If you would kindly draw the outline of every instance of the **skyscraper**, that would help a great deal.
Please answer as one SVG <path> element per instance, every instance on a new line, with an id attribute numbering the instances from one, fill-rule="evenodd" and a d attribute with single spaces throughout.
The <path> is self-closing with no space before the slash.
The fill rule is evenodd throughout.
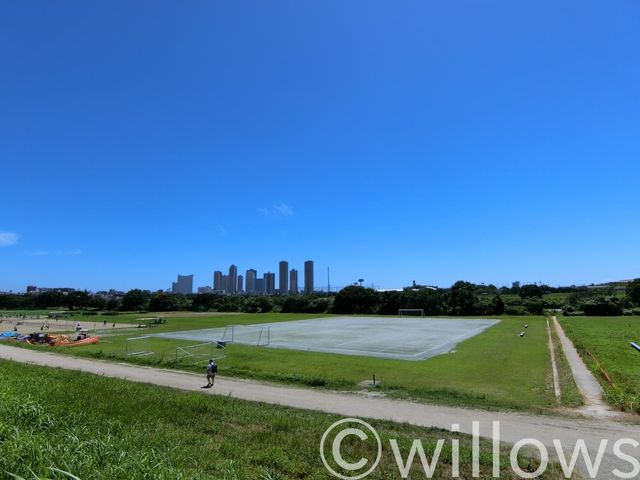
<path id="1" fill-rule="evenodd" d="M 306 294 L 310 294 L 314 292 L 314 265 L 313 261 L 309 260 L 304 262 L 304 290 Z"/>
<path id="2" fill-rule="evenodd" d="M 237 288 L 236 292 L 239 293 L 243 293 L 244 289 L 243 283 L 244 279 L 245 278 L 241 275 L 238 275 L 237 278 Z"/>
<path id="3" fill-rule="evenodd" d="M 298 271 L 295 269 L 291 269 L 290 274 L 289 288 L 289 292 L 292 293 L 297 294 L 298 292 Z"/>
<path id="4" fill-rule="evenodd" d="M 229 268 L 228 280 L 227 284 L 226 293 L 233 294 L 237 292 L 237 280 L 238 282 L 237 273 L 237 266 L 232 264 Z"/>
<path id="5" fill-rule="evenodd" d="M 264 293 L 271 295 L 275 293 L 275 273 L 268 272 L 264 274 Z"/>
<path id="6" fill-rule="evenodd" d="M 288 277 L 289 273 L 288 266 L 288 261 L 279 261 L 279 287 L 278 292 L 281 294 L 288 294 Z"/>
<path id="7" fill-rule="evenodd" d="M 213 280 L 213 287 L 214 291 L 220 292 L 225 290 L 225 286 L 223 282 L 223 278 L 224 276 L 222 272 L 220 271 L 214 271 Z"/>
<path id="8" fill-rule="evenodd" d="M 181 294 L 193 294 L 193 275 L 177 275 L 177 282 L 172 282 L 172 293 Z"/>
<path id="9" fill-rule="evenodd" d="M 246 293 L 256 293 L 256 289 L 257 271 L 254 269 L 250 269 L 246 271 L 245 280 L 245 289 Z"/>
<path id="10" fill-rule="evenodd" d="M 265 292 L 265 282 L 264 278 L 256 278 L 255 289 L 253 293 L 262 294 L 266 293 Z"/>

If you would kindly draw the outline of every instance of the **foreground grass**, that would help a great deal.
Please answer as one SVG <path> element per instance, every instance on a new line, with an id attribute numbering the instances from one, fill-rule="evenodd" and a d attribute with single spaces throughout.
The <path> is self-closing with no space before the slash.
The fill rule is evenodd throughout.
<path id="1" fill-rule="evenodd" d="M 10 473 L 27 478 L 68 478 L 52 469 L 64 471 L 83 479 L 264 479 L 324 479 L 329 477 L 321 463 L 318 447 L 323 432 L 340 417 L 248 402 L 229 398 L 182 392 L 91 375 L 0 361 L 0 413 L 0 476 L 7 478 Z M 379 468 L 368 478 L 377 479 L 400 478 L 389 444 L 389 439 L 398 439 L 402 452 L 408 452 L 412 439 L 421 439 L 430 460 L 437 439 L 445 439 L 445 444 L 434 479 L 451 478 L 451 439 L 459 438 L 461 447 L 461 477 L 471 478 L 471 442 L 469 437 L 436 430 L 382 422 L 372 422 L 386 446 Z M 491 478 L 491 452 L 489 443 L 482 441 L 481 478 Z M 373 446 L 356 442 L 347 445 L 349 455 L 356 459 L 373 454 Z M 511 478 L 507 450 L 503 448 L 501 454 L 502 478 Z M 553 464 L 542 478 L 563 478 L 557 466 Z M 519 465 L 531 472 L 537 468 L 535 460 L 523 459 Z M 423 472 L 414 467 L 409 479 L 425 478 Z"/>
<path id="2" fill-rule="evenodd" d="M 603 386 L 606 398 L 610 405 L 618 409 L 640 413 L 640 353 L 630 347 L 630 342 L 640 342 L 640 317 L 560 317 L 560 322 L 567 335 L 571 338 L 581 357 Z M 603 369 L 613 381 L 612 386 L 603 378 L 599 367 Z"/>
<path id="3" fill-rule="evenodd" d="M 224 375 L 343 390 L 358 390 L 360 383 L 375 376 L 382 383 L 380 390 L 386 394 L 457 406 L 537 411 L 556 408 L 547 340 L 545 317 L 499 317 L 500 322 L 483 333 L 459 344 L 455 352 L 417 362 L 235 345 L 229 345 L 225 351 L 226 357 L 219 360 L 220 373 Z M 277 314 L 257 314 L 250 315 L 170 318 L 166 325 L 124 335 L 104 337 L 99 344 L 80 348 L 61 350 L 65 354 L 117 360 L 202 372 L 202 367 L 176 362 L 176 347 L 190 342 L 161 339 L 152 339 L 154 355 L 127 359 L 124 354 L 126 337 L 172 330 L 221 327 L 231 323 L 242 324 L 293 320 L 316 317 L 315 315 Z M 563 397 L 563 406 L 573 406 L 576 400 L 569 394 Z M 525 338 L 517 337 L 526 322 L 529 326 Z"/>

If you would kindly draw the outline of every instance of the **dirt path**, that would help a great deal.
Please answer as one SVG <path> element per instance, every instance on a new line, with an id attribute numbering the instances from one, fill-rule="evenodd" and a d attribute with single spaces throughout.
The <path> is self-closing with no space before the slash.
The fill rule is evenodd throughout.
<path id="1" fill-rule="evenodd" d="M 554 391 L 557 403 L 560 404 L 561 400 L 561 391 L 559 381 L 559 377 L 558 373 L 556 360 L 555 355 L 555 350 L 549 321 L 547 318 L 548 344 L 549 348 L 552 368 Z"/>
<path id="2" fill-rule="evenodd" d="M 578 410 L 585 415 L 597 417 L 615 416 L 618 413 L 611 409 L 604 399 L 602 388 L 596 379 L 589 370 L 582 360 L 573 344 L 564 332 L 555 315 L 551 318 L 560 339 L 565 356 L 570 366 L 576 384 L 582 395 L 585 405 Z"/>
<path id="3" fill-rule="evenodd" d="M 472 434 L 472 421 L 480 422 L 480 436 L 492 438 L 492 422 L 500 420 L 500 437 L 503 442 L 514 443 L 525 438 L 533 438 L 552 448 L 554 438 L 560 440 L 564 448 L 571 452 L 578 439 L 583 439 L 590 450 L 595 451 L 601 440 L 609 440 L 599 479 L 616 478 L 610 475 L 615 466 L 624 471 L 631 471 L 629 463 L 620 461 L 612 455 L 612 443 L 621 438 L 631 438 L 640 441 L 640 426 L 609 419 L 598 420 L 531 415 L 507 412 L 497 412 L 431 405 L 356 394 L 296 388 L 238 379 L 218 377 L 214 389 L 201 389 L 205 381 L 204 376 L 189 373 L 72 357 L 0 345 L 0 358 L 20 362 L 81 371 L 110 377 L 180 389 L 210 395 L 222 395 L 240 399 L 337 414 L 343 416 L 384 420 L 450 430 L 453 424 L 460 424 L 460 430 L 464 433 Z M 624 451 L 640 459 L 640 446 L 634 450 L 627 445 Z"/>

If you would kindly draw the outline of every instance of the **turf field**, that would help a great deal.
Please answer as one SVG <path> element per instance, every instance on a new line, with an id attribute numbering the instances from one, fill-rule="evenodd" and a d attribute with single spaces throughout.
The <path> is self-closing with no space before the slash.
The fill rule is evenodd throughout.
<path id="1" fill-rule="evenodd" d="M 571 339 L 585 362 L 603 386 L 607 400 L 611 405 L 619 409 L 633 411 L 640 413 L 640 353 L 629 346 L 630 342 L 640 342 L 640 317 L 559 317 L 562 326 L 566 333 Z M 609 377 L 614 382 L 610 385 L 603 375 L 601 368 Z"/>
<path id="2" fill-rule="evenodd" d="M 422 360 L 451 351 L 460 342 L 479 334 L 499 322 L 498 320 L 476 319 L 412 318 L 356 316 L 337 316 L 326 318 L 319 318 L 208 329 L 190 330 L 155 334 L 162 338 L 200 342 L 216 342 L 225 340 L 240 344 L 310 351 L 406 360 Z"/>

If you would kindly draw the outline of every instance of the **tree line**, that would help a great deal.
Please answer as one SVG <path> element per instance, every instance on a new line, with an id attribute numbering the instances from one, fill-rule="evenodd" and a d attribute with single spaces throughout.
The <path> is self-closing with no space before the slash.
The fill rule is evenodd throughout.
<path id="1" fill-rule="evenodd" d="M 426 315 L 449 315 L 458 316 L 481 315 L 542 315 L 546 309 L 562 309 L 563 315 L 640 315 L 640 278 L 626 284 L 625 296 L 619 296 L 612 290 L 590 289 L 586 287 L 566 287 L 563 291 L 542 285 L 530 284 L 510 288 L 479 285 L 464 281 L 458 281 L 449 288 L 438 288 L 415 285 L 399 291 L 380 291 L 356 285 L 346 287 L 335 294 L 250 296 L 246 295 L 225 295 L 209 293 L 185 295 L 134 289 L 126 293 L 123 297 L 106 299 L 85 291 L 65 293 L 53 291 L 36 294 L 0 294 L 0 309 L 38 309 L 61 308 L 91 312 L 158 311 L 189 311 L 204 312 L 211 311 L 261 313 L 275 311 L 285 313 L 325 313 L 397 315 L 400 309 L 423 309 Z"/>

